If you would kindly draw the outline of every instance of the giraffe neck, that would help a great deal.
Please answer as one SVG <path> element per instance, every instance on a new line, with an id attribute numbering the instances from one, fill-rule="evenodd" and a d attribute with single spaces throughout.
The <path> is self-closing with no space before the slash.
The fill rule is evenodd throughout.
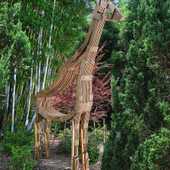
<path id="1" fill-rule="evenodd" d="M 86 49 L 81 57 L 82 60 L 80 61 L 84 61 L 81 63 L 80 70 L 80 75 L 83 76 L 91 76 L 93 73 L 94 68 L 95 64 L 96 57 L 98 48 L 98 46 L 101 36 L 105 22 L 105 20 L 103 16 L 101 20 L 98 20 L 94 18 L 91 27 L 91 33 L 89 39 L 88 44 L 86 48 Z M 90 77 L 89 81 L 93 80 L 91 78 L 93 77 Z"/>
<path id="2" fill-rule="evenodd" d="M 100 19 L 93 18 L 93 20 L 91 26 L 91 32 L 88 44 L 87 45 L 86 52 L 85 50 L 86 54 L 87 55 L 83 55 L 83 57 L 87 62 L 88 60 L 92 63 L 95 63 L 96 56 L 98 48 L 98 47 L 102 33 L 105 22 L 105 18 L 104 17 L 99 20 Z"/>
<path id="3" fill-rule="evenodd" d="M 89 28 L 89 30 L 83 43 L 82 44 L 73 56 L 71 60 L 71 62 L 78 62 L 87 57 L 87 54 L 89 54 L 89 51 L 97 52 L 97 50 L 99 43 L 102 33 L 104 25 L 106 21 L 106 16 L 105 11 L 102 13 L 98 13 L 98 5 L 93 13 L 93 18 Z M 94 50 L 95 48 L 96 50 Z"/>
<path id="4" fill-rule="evenodd" d="M 99 43 L 102 33 L 105 22 L 104 19 L 99 20 L 95 19 L 93 19 L 92 24 L 91 26 L 93 27 L 92 30 L 89 41 L 88 46 L 89 47 L 98 47 Z"/>

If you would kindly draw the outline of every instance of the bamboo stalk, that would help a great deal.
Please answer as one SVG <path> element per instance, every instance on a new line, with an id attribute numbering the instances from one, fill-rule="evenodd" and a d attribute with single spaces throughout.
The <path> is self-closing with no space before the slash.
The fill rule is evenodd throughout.
<path id="1" fill-rule="evenodd" d="M 15 120 L 15 106 L 16 92 L 16 68 L 14 68 L 13 82 L 13 86 L 12 101 L 12 121 L 11 128 L 11 132 L 14 132 Z"/>
<path id="2" fill-rule="evenodd" d="M 29 92 L 28 100 L 27 109 L 27 113 L 26 117 L 25 126 L 27 126 L 29 122 L 29 117 L 31 105 L 31 97 L 32 93 L 33 81 L 33 68 L 31 68 L 31 74 L 30 79 Z"/>

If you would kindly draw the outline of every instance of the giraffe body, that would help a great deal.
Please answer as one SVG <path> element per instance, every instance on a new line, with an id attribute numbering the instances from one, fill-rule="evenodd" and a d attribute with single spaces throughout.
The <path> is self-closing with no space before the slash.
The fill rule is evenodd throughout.
<path id="1" fill-rule="evenodd" d="M 57 80 L 46 90 L 39 92 L 36 97 L 37 115 L 35 125 L 35 157 L 38 159 L 40 156 L 40 123 L 44 118 L 46 123 L 45 134 L 45 143 L 46 157 L 48 157 L 48 149 L 49 123 L 53 120 L 64 121 L 69 119 L 72 120 L 72 153 L 71 158 L 72 166 L 72 170 L 79 170 L 79 145 L 81 146 L 82 166 L 82 170 L 89 170 L 89 159 L 87 150 L 88 136 L 88 125 L 90 117 L 90 112 L 92 108 L 93 102 L 93 93 L 92 88 L 93 78 L 93 74 L 98 47 L 104 25 L 107 20 L 112 20 L 116 18 L 119 20 L 121 19 L 121 15 L 119 11 L 112 3 L 107 0 L 101 0 L 97 5 L 94 11 L 93 16 L 92 23 L 90 27 L 85 40 L 81 47 L 77 50 L 74 56 L 63 65 L 59 71 L 59 75 Z M 54 107 L 56 102 L 56 96 L 68 93 L 68 89 L 71 89 L 73 84 L 75 84 L 75 98 L 75 105 L 72 111 L 68 111 L 67 113 L 63 113 L 58 107 Z M 112 16 L 108 15 L 108 11 L 112 13 Z"/>

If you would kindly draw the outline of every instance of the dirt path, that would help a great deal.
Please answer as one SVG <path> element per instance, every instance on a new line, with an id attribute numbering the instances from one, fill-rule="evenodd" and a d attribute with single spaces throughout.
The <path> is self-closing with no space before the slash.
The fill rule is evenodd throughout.
<path id="1" fill-rule="evenodd" d="M 50 155 L 49 159 L 42 159 L 40 160 L 36 169 L 37 170 L 70 170 L 70 156 L 65 154 L 61 152 L 59 146 L 60 148 L 60 143 L 62 143 L 58 140 L 52 140 L 54 141 L 50 141 Z M 90 170 L 100 170 L 100 162 L 99 162 L 94 165 L 90 167 Z"/>

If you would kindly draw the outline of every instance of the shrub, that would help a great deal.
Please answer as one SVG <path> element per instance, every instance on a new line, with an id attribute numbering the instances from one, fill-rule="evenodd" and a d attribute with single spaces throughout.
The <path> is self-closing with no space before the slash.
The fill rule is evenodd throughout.
<path id="1" fill-rule="evenodd" d="M 15 146 L 23 146 L 27 144 L 27 145 L 31 145 L 32 147 L 33 141 L 32 134 L 21 128 L 22 129 L 18 129 L 15 133 L 11 133 L 10 131 L 6 131 L 4 136 L 3 143 L 3 147 L 5 152 L 11 154 L 12 152 L 12 147 Z"/>
<path id="2" fill-rule="evenodd" d="M 142 144 L 140 144 L 138 148 L 132 161 L 131 170 L 169 170 L 170 168 L 169 153 L 170 155 L 170 137 L 169 139 L 170 134 L 170 130 L 163 128 L 158 133 L 154 134 Z"/>
<path id="3" fill-rule="evenodd" d="M 10 159 L 9 164 L 10 169 L 13 170 L 32 170 L 35 165 L 36 162 L 33 159 L 32 154 L 33 138 L 32 134 L 21 128 L 15 133 L 11 133 L 10 131 L 7 131 L 4 136 L 4 138 L 2 142 L 2 152 L 5 154 L 9 155 Z"/>
<path id="4" fill-rule="evenodd" d="M 35 162 L 32 158 L 32 148 L 29 148 L 31 147 L 26 145 L 24 146 L 13 146 L 12 149 L 12 155 L 10 163 L 10 169 L 13 170 L 32 170 L 34 168 L 36 161 Z"/>

